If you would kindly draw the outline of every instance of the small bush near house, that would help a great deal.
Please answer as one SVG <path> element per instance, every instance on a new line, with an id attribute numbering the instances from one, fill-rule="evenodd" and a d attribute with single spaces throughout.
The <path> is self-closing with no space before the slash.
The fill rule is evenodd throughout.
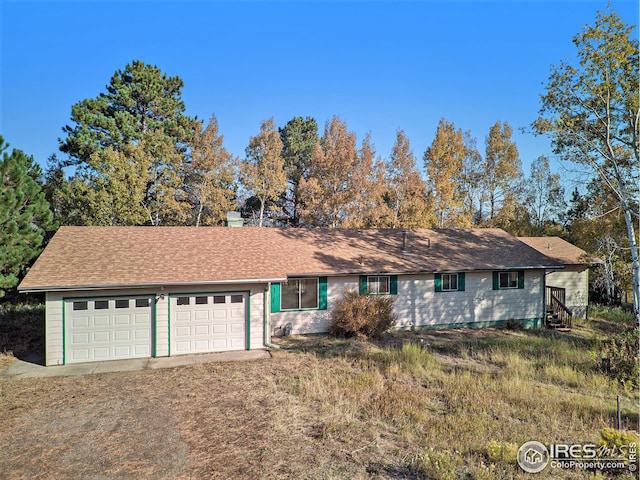
<path id="1" fill-rule="evenodd" d="M 362 295 L 356 292 L 346 292 L 343 298 L 337 302 L 336 306 L 331 313 L 331 323 L 329 333 L 334 336 L 350 338 L 355 337 L 360 339 L 379 338 L 396 324 L 396 316 L 393 310 L 394 301 L 392 297 L 384 296 Z"/>
<path id="2" fill-rule="evenodd" d="M 508 330 L 521 330 L 524 328 L 523 323 L 515 319 L 511 318 L 506 320 L 504 324 L 504 328 Z"/>
<path id="3" fill-rule="evenodd" d="M 621 382 L 625 387 L 629 388 L 638 387 L 639 383 L 640 367 L 640 360 L 639 356 L 640 344 L 640 330 L 636 328 L 634 329 L 626 329 L 602 342 L 599 349 L 597 357 L 598 367 L 602 369 L 606 362 L 607 366 L 606 369 L 611 376 Z"/>

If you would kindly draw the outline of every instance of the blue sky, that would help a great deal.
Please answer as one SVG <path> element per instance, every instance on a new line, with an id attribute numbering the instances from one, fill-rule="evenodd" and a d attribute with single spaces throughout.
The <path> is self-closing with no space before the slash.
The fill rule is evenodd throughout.
<path id="1" fill-rule="evenodd" d="M 322 128 L 332 116 L 339 115 L 360 140 L 369 132 L 379 156 L 388 157 L 398 128 L 405 131 L 422 168 L 422 154 L 433 140 L 438 121 L 444 117 L 477 138 L 481 153 L 488 130 L 497 120 L 510 122 L 526 175 L 531 161 L 540 155 L 552 155 L 548 139 L 520 132 L 536 118 L 541 94 L 552 64 L 576 56 L 571 38 L 608 6 L 606 1 L 488 1 L 482 0 L 382 2 L 302 1 L 298 2 L 146 1 L 28 1 L 1 0 L 0 133 L 14 148 L 22 149 L 44 165 L 48 156 L 57 152 L 62 127 L 69 122 L 71 106 L 82 99 L 97 97 L 114 73 L 134 59 L 157 65 L 162 71 L 184 79 L 183 97 L 188 114 L 205 120 L 215 113 L 228 150 L 241 157 L 250 137 L 257 134 L 261 120 L 273 116 L 279 127 L 295 116 L 312 116 Z M 611 5 L 629 24 L 638 24 L 637 0 L 611 0 Z M 562 173 L 562 166 L 552 161 L 552 166 Z"/>

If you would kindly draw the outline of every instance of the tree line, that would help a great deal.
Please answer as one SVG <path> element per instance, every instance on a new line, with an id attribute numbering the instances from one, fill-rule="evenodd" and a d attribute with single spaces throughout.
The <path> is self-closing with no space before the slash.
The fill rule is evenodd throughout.
<path id="1" fill-rule="evenodd" d="M 523 175 L 519 156 L 509 123 L 497 121 L 486 135 L 484 153 L 477 146 L 477 140 L 445 118 L 440 120 L 431 144 L 418 161 L 404 132 L 399 129 L 393 149 L 385 160 L 378 155 L 369 135 L 359 140 L 339 116 L 327 121 L 321 134 L 314 118 L 295 117 L 279 128 L 272 119 L 263 120 L 256 135 L 250 138 L 243 158 L 234 158 L 225 147 L 215 114 L 206 122 L 187 116 L 181 96 L 182 79 L 165 75 L 159 68 L 136 60 L 114 74 L 105 91 L 94 98 L 82 100 L 72 107 L 72 124 L 64 127 L 59 149 L 67 156 L 62 160 L 52 156 L 43 181 L 57 221 L 67 225 L 224 225 L 227 211 L 240 209 L 249 224 L 276 226 L 341 228 L 399 228 L 428 227 L 433 228 L 498 227 L 522 233 L 542 234 L 559 222 L 565 199 L 559 176 L 551 173 L 547 157 L 535 159 L 530 177 Z M 63 172 L 70 166 L 74 172 L 68 179 Z"/>
<path id="2" fill-rule="evenodd" d="M 56 225 L 223 225 L 228 211 L 240 209 L 248 224 L 273 226 L 343 228 L 443 228 L 500 227 L 515 235 L 559 235 L 606 260 L 602 288 L 611 292 L 631 286 L 637 313 L 640 294 L 637 233 L 633 226 L 638 217 L 639 122 L 638 41 L 631 36 L 632 27 L 623 23 L 615 12 L 599 13 L 594 25 L 588 26 L 573 39 L 578 51 L 579 65 L 564 63 L 552 67 L 537 117 L 532 123 L 533 133 L 549 135 L 556 155 L 586 168 L 589 179 L 583 193 L 574 190 L 568 205 L 559 174 L 551 172 L 547 156 L 535 158 L 525 175 L 509 122 L 498 121 L 485 133 L 483 149 L 473 135 L 442 117 L 427 149 L 418 160 L 405 133 L 398 129 L 392 151 L 384 158 L 377 153 L 369 135 L 359 140 L 344 119 L 337 116 L 327 120 L 321 133 L 314 117 L 295 117 L 279 128 L 272 119 L 266 119 L 249 140 L 243 158 L 235 158 L 226 148 L 215 114 L 207 122 L 188 116 L 181 94 L 183 81 L 137 59 L 114 73 L 102 94 L 71 106 L 71 124 L 64 127 L 60 144 L 61 158 L 53 154 L 44 173 L 23 152 L 4 153 L 3 162 L 22 164 L 17 175 L 25 181 L 25 193 L 33 190 L 31 179 L 41 188 L 32 201 L 39 212 L 47 202 L 52 213 L 31 222 L 29 229 L 55 230 Z M 3 176 L 3 195 L 0 199 L 0 213 L 10 211 L 20 200 L 7 197 L 8 184 Z M 10 212 L 0 217 L 4 236 L 21 235 L 9 223 Z M 18 273 L 15 268 L 3 267 L 2 275 L 10 285 Z M 43 241 L 29 242 L 36 252 Z M 14 191 L 23 188 L 13 180 Z"/>

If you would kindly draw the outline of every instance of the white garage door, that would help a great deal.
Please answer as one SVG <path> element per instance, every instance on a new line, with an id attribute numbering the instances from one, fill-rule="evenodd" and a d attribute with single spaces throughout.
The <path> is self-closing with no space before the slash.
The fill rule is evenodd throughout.
<path id="1" fill-rule="evenodd" d="M 187 294 L 174 296 L 171 300 L 171 354 L 182 354 L 237 350 L 245 349 L 246 294 L 218 293 L 204 294 Z"/>
<path id="2" fill-rule="evenodd" d="M 152 339 L 152 297 L 116 297 L 118 298 L 73 299 L 67 300 L 65 316 L 66 328 L 66 363 L 151 357 Z"/>

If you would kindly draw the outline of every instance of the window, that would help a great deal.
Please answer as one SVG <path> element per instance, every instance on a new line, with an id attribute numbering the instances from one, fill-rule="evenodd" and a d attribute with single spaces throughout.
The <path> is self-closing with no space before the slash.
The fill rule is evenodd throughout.
<path id="1" fill-rule="evenodd" d="M 231 303 L 242 303 L 243 301 L 243 295 L 231 295 Z"/>
<path id="2" fill-rule="evenodd" d="M 458 274 L 442 274 L 442 291 L 458 291 Z"/>
<path id="3" fill-rule="evenodd" d="M 115 301 L 115 308 L 120 309 L 125 308 L 129 308 L 129 299 L 120 299 Z"/>
<path id="4" fill-rule="evenodd" d="M 395 275 L 377 276 L 379 275 L 373 276 L 361 275 L 359 281 L 359 293 L 363 295 L 369 294 L 376 295 L 397 295 L 397 276 Z"/>
<path id="5" fill-rule="evenodd" d="M 303 279 L 291 279 L 281 285 L 281 310 L 318 309 L 318 278 L 305 278 Z"/>
<path id="6" fill-rule="evenodd" d="M 73 304 L 73 309 L 74 311 L 78 311 L 87 310 L 88 308 L 88 302 L 86 301 L 74 301 Z"/>
<path id="7" fill-rule="evenodd" d="M 186 296 L 182 296 L 184 297 L 177 297 L 177 305 L 189 305 L 190 303 L 190 297 Z"/>
<path id="8" fill-rule="evenodd" d="M 367 292 L 370 294 L 390 294 L 390 276 L 368 276 L 367 279 Z"/>
<path id="9" fill-rule="evenodd" d="M 465 291 L 465 272 L 460 272 L 458 273 L 434 273 L 434 284 L 435 292 L 446 292 Z"/>
<path id="10" fill-rule="evenodd" d="M 270 294 L 271 298 L 271 312 L 275 313 L 283 311 L 308 310 L 327 310 L 327 276 L 311 278 L 293 278 L 284 283 L 275 282 L 271 284 Z"/>
<path id="11" fill-rule="evenodd" d="M 103 300 L 101 301 L 95 301 L 94 304 L 94 309 L 97 310 L 108 309 L 109 305 L 109 303 L 107 300 Z"/>
<path id="12" fill-rule="evenodd" d="M 222 304 L 226 303 L 226 297 L 223 295 L 217 295 L 213 297 L 213 303 L 216 304 Z"/>
<path id="13" fill-rule="evenodd" d="M 524 276 L 525 274 L 523 270 L 518 271 L 511 271 L 493 272 L 493 290 L 512 289 L 524 289 Z"/>
<path id="14" fill-rule="evenodd" d="M 500 272 L 499 277 L 499 283 L 500 289 L 517 288 L 518 278 L 518 272 Z"/>
<path id="15" fill-rule="evenodd" d="M 150 303 L 150 300 L 147 298 L 140 298 L 142 299 L 137 299 L 135 300 L 135 304 L 136 308 L 140 308 L 149 307 Z"/>
<path id="16" fill-rule="evenodd" d="M 500 272 L 500 289 L 507 288 L 518 288 L 518 272 Z"/>
<path id="17" fill-rule="evenodd" d="M 196 296 L 195 299 L 195 304 L 198 305 L 204 305 L 208 304 L 208 297 L 206 296 Z"/>

